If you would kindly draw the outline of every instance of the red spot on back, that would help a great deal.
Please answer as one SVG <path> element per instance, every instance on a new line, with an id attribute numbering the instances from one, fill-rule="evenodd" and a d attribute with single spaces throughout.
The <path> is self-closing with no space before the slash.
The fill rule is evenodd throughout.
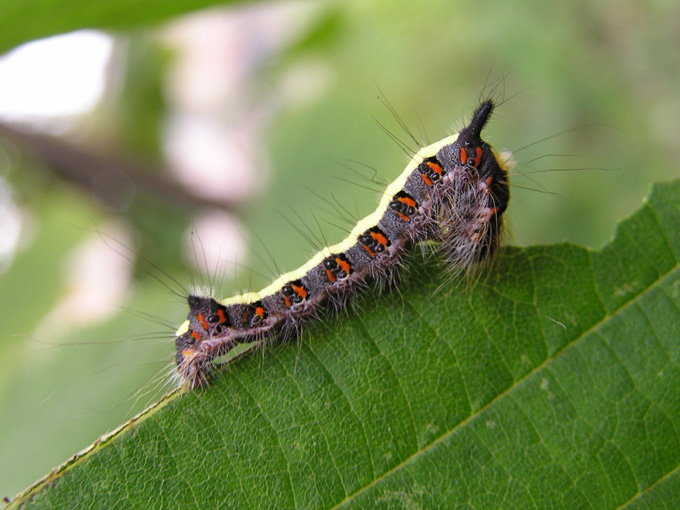
<path id="1" fill-rule="evenodd" d="M 476 168 L 480 164 L 483 152 L 481 148 L 482 147 L 477 147 L 476 150 L 476 156 L 474 160 L 475 166 Z"/>
<path id="2" fill-rule="evenodd" d="M 443 171 L 442 167 L 436 163 L 432 162 L 433 161 L 428 161 L 427 164 L 429 168 L 433 170 L 436 174 L 441 175 Z"/>
<path id="3" fill-rule="evenodd" d="M 340 268 L 348 274 L 350 273 L 350 268 L 351 270 L 349 263 L 342 259 L 338 257 L 336 258 L 336 262 L 340 267 Z"/>
<path id="4" fill-rule="evenodd" d="M 385 246 L 387 246 L 387 239 L 385 236 L 378 232 L 371 231 L 370 234 L 373 239 L 377 241 L 380 245 Z"/>
<path id="5" fill-rule="evenodd" d="M 227 320 L 223 310 L 222 309 L 218 309 L 217 313 L 219 320 L 220 323 L 223 324 L 227 322 Z"/>
<path id="6" fill-rule="evenodd" d="M 308 293 L 304 286 L 300 286 L 292 285 L 292 287 L 296 294 L 302 298 L 306 300 Z"/>
<path id="7" fill-rule="evenodd" d="M 408 206 L 416 208 L 416 201 L 409 197 L 400 197 L 398 200 L 402 203 Z"/>
<path id="8" fill-rule="evenodd" d="M 197 319 L 203 328 L 207 331 L 209 326 L 208 325 L 207 320 L 206 322 L 202 314 L 202 313 L 199 312 L 197 315 Z"/>
<path id="9" fill-rule="evenodd" d="M 375 257 L 376 255 L 377 254 L 366 245 L 364 243 L 363 246 L 368 253 L 370 257 Z"/>

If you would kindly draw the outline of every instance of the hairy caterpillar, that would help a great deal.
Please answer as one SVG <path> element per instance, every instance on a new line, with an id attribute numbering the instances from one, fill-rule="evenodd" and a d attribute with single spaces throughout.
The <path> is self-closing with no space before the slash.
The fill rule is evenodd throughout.
<path id="1" fill-rule="evenodd" d="M 374 212 L 358 222 L 345 241 L 323 249 L 297 270 L 284 274 L 263 290 L 240 295 L 221 301 L 209 296 L 190 295 L 188 318 L 177 332 L 175 342 L 177 371 L 182 384 L 195 388 L 207 385 L 212 361 L 228 352 L 240 343 L 255 342 L 277 335 L 285 339 L 295 335 L 301 325 L 318 314 L 322 307 L 342 308 L 369 281 L 392 281 L 407 252 L 415 244 L 426 241 L 436 241 L 449 264 L 456 271 L 471 267 L 491 257 L 497 251 L 502 225 L 502 216 L 509 202 L 508 172 L 513 164 L 509 153 L 498 153 L 481 138 L 481 133 L 496 106 L 491 99 L 479 104 L 469 123 L 459 132 L 420 150 L 411 160 L 399 177 L 388 186 Z"/>

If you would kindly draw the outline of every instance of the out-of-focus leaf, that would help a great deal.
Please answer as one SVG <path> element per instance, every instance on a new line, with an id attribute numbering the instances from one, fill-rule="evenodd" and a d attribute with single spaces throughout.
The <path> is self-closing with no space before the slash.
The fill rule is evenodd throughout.
<path id="1" fill-rule="evenodd" d="M 24 42 L 84 28 L 117 29 L 135 27 L 162 21 L 171 17 L 206 7 L 236 3 L 235 1 L 195 0 L 171 0 L 160 2 L 146 2 L 138 0 L 123 0 L 115 2 L 91 2 L 79 0 L 66 2 L 55 0 L 37 0 L 29 2 L 17 0 L 8 0 L 3 2 L 0 15 L 0 52 L 5 51 Z M 242 0 L 238 3 L 248 3 Z"/>

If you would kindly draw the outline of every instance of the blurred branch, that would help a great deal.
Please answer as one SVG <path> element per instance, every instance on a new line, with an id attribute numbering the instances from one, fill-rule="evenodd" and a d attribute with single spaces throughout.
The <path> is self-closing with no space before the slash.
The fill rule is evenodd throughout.
<path id="1" fill-rule="evenodd" d="M 218 208 L 227 211 L 234 211 L 235 204 L 224 201 L 217 201 L 196 196 L 180 185 L 166 178 L 167 172 L 161 165 L 148 164 L 132 158 L 108 153 L 100 153 L 57 137 L 28 131 L 19 126 L 0 122 L 0 137 L 5 137 L 27 152 L 42 160 L 48 168 L 61 178 L 78 186 L 93 194 L 109 206 L 115 208 L 120 208 L 122 204 L 129 202 L 137 193 L 142 193 L 164 201 L 173 206 Z"/>

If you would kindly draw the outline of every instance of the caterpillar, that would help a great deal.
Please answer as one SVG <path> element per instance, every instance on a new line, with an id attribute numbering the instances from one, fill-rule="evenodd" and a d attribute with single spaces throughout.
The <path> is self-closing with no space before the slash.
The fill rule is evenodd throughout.
<path id="1" fill-rule="evenodd" d="M 261 291 L 242 294 L 220 301 L 211 296 L 188 295 L 189 312 L 186 320 L 177 331 L 175 340 L 176 354 L 175 361 L 180 384 L 192 389 L 208 385 L 211 363 L 241 343 L 260 342 L 268 338 L 278 337 L 284 340 L 296 335 L 304 324 L 317 315 L 324 306 L 337 310 L 343 308 L 356 293 L 372 281 L 393 282 L 407 252 L 418 243 L 434 241 L 452 269 L 458 272 L 475 266 L 491 258 L 498 249 L 502 228 L 502 218 L 510 199 L 508 173 L 514 166 L 510 153 L 498 153 L 480 136 L 495 107 L 494 101 L 488 98 L 476 108 L 469 123 L 458 132 L 422 149 L 414 155 L 402 173 L 387 187 L 375 211 L 358 222 L 347 237 L 340 243 L 324 248 L 299 269 L 282 275 Z"/>

